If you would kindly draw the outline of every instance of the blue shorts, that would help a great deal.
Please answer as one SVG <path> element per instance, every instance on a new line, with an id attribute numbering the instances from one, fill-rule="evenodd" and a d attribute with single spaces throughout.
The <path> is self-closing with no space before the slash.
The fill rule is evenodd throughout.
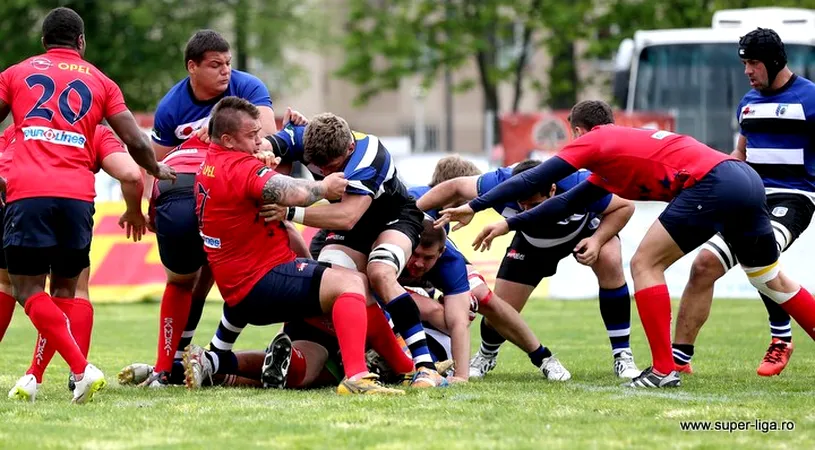
<path id="1" fill-rule="evenodd" d="M 701 245 L 718 232 L 730 243 L 739 261 L 747 267 L 762 267 L 774 263 L 778 257 L 778 251 L 769 215 L 763 182 L 757 173 L 744 162 L 729 160 L 719 164 L 693 186 L 682 191 L 666 208 L 660 216 L 659 220 L 683 252 L 687 253 Z"/>
<path id="2" fill-rule="evenodd" d="M 276 266 L 257 282 L 244 299 L 233 307 L 225 304 L 223 312 L 229 323 L 240 328 L 250 325 L 263 326 L 323 315 L 319 297 L 320 286 L 323 272 L 328 268 L 327 264 L 303 258 L 299 258 L 293 261 Z"/>
<path id="3" fill-rule="evenodd" d="M 160 258 L 162 263 L 168 270 L 181 275 L 194 273 L 206 263 L 206 255 L 204 250 L 202 238 L 200 237 L 195 207 L 195 199 L 193 195 L 156 200 L 155 219 L 156 234 Z"/>
<path id="4" fill-rule="evenodd" d="M 5 209 L 3 242 L 9 273 L 17 275 L 26 275 L 33 276 L 51 273 L 57 276 L 73 278 L 90 265 L 89 253 L 93 229 L 93 215 L 95 211 L 93 203 L 75 199 L 48 197 L 37 197 L 17 200 L 7 205 Z"/>

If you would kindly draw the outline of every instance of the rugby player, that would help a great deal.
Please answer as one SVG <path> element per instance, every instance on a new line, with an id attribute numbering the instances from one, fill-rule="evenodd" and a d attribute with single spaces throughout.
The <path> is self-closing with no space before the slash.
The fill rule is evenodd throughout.
<path id="1" fill-rule="evenodd" d="M 367 274 L 374 292 L 383 303 L 394 324 L 395 331 L 407 342 L 417 370 L 412 387 L 432 387 L 445 386 L 448 382 L 437 373 L 428 349 L 425 335 L 414 300 L 396 280 L 419 240 L 423 215 L 397 176 L 395 165 L 388 151 L 376 136 L 351 131 L 345 120 L 333 114 L 325 113 L 316 116 L 304 127 L 287 127 L 269 138 L 276 153 L 285 161 L 299 161 L 304 163 L 315 176 L 320 177 L 335 173 L 343 173 L 350 183 L 341 201 L 313 208 L 290 207 L 284 208 L 277 205 L 264 205 L 261 214 L 268 220 L 290 219 L 295 222 L 323 230 L 317 240 L 324 240 L 326 246 L 320 251 L 318 260 L 361 271 Z"/>
<path id="2" fill-rule="evenodd" d="M 787 58 L 783 42 L 773 30 L 758 28 L 740 39 L 739 54 L 753 89 L 742 98 L 735 114 L 740 126 L 740 133 L 736 148 L 730 155 L 747 162 L 761 177 L 765 187 L 771 222 L 778 247 L 781 252 L 785 252 L 810 224 L 815 208 L 815 149 L 811 129 L 815 124 L 815 83 L 793 73 L 786 65 Z M 721 235 L 717 234 L 703 246 L 693 263 L 690 279 L 682 295 L 674 336 L 673 353 L 678 372 L 692 373 L 691 360 L 697 335 L 708 317 L 712 303 L 714 283 L 739 262 L 731 246 Z M 771 342 L 757 370 L 759 376 L 779 375 L 786 366 L 793 350 L 790 316 L 780 305 L 764 293 L 759 293 L 769 314 Z"/>
<path id="3" fill-rule="evenodd" d="M 503 299 L 518 311 L 522 310 L 534 290 L 543 278 L 554 275 L 561 260 L 573 254 L 580 263 L 591 267 L 599 283 L 600 312 L 611 344 L 614 372 L 618 377 L 632 379 L 642 372 L 636 367 L 630 345 L 630 296 L 623 272 L 620 239 L 616 236 L 633 214 L 634 204 L 613 195 L 609 195 L 550 227 L 531 227 L 516 232 L 498 271 L 494 294 Z M 511 177 L 537 166 L 539 161 L 527 160 L 510 167 L 500 168 L 482 175 L 474 175 L 443 180 L 419 198 L 416 205 L 438 217 L 437 208 L 456 206 L 486 193 Z M 511 201 L 495 206 L 494 210 L 504 217 L 512 217 L 572 188 L 591 175 L 586 171 L 580 171 L 562 179 L 529 198 Z M 496 366 L 499 348 L 506 339 L 496 330 L 491 321 L 485 316 L 481 321 L 481 346 L 470 362 L 470 377 L 482 377 Z"/>
<path id="4" fill-rule="evenodd" d="M 200 231 L 209 263 L 216 283 L 226 303 L 223 316 L 232 324 L 247 325 L 266 325 L 330 313 L 336 330 L 346 376 L 336 391 L 341 394 L 401 394 L 405 392 L 382 387 L 377 381 L 377 376 L 368 372 L 365 360 L 367 282 L 362 274 L 330 268 L 316 261 L 297 257 L 289 246 L 288 232 L 281 221 L 268 223 L 258 219 L 258 206 L 267 203 L 306 206 L 324 198 L 336 199 L 341 197 L 348 183 L 340 173 L 319 181 L 298 180 L 278 174 L 253 157 L 262 143 L 259 109 L 247 101 L 236 97 L 225 97 L 214 107 L 209 127 L 211 142 L 204 162 L 196 177 L 196 209 Z M 190 346 L 184 356 L 193 378 L 199 378 L 209 365 L 223 367 L 235 360 L 225 358 L 209 359 L 206 354 Z"/>
<path id="5" fill-rule="evenodd" d="M 24 308 L 35 327 L 67 362 L 76 381 L 72 402 L 84 403 L 107 384 L 102 372 L 87 361 L 71 333 L 66 316 L 53 298 L 74 299 L 78 276 L 89 264 L 89 251 L 92 234 L 94 186 L 93 163 L 87 145 L 93 138 L 96 127 L 104 118 L 124 142 L 135 161 L 158 179 L 174 179 L 172 170 L 156 161 L 149 143 L 126 106 L 119 87 L 91 64 L 81 58 L 85 50 L 84 22 L 72 9 L 61 7 L 50 11 L 42 25 L 42 43 L 47 51 L 8 68 L 0 74 L 0 122 L 12 113 L 16 129 L 14 153 L 7 172 L 4 247 L 15 298 Z M 46 277 L 50 272 L 53 297 L 44 291 Z"/>
<path id="6" fill-rule="evenodd" d="M 143 182 L 141 170 L 109 128 L 98 124 L 90 149 L 96 165 L 91 169 L 96 173 L 100 168 L 120 182 L 126 209 L 119 220 L 119 225 L 125 230 L 126 236 L 138 243 L 146 230 L 146 223 L 142 210 L 142 202 Z M 54 299 L 69 319 L 71 332 L 86 359 L 89 351 L 93 324 L 93 307 L 90 302 L 89 287 L 89 268 L 85 268 L 80 274 L 77 283 L 75 298 L 70 305 L 62 304 L 70 300 L 56 298 Z M 38 335 L 31 364 L 25 376 L 21 377 L 9 392 L 9 397 L 21 400 L 35 401 L 38 388 L 42 382 L 44 373 L 54 354 L 54 349 L 42 335 Z M 8 274 L 4 257 L 0 256 L 0 286 L 8 286 Z M 0 149 L 4 148 L 4 142 L 14 141 L 14 126 L 7 128 L 0 140 Z M 10 315 L 0 317 L 0 328 L 4 329 L 11 319 Z M 3 158 L 10 158 L 13 152 L 11 148 L 0 157 L 0 166 L 5 166 Z M 74 381 L 70 375 L 68 386 L 73 391 Z"/>
<path id="7" fill-rule="evenodd" d="M 761 178 L 749 165 L 706 146 L 690 137 L 669 132 L 615 126 L 611 107 L 601 101 L 583 101 L 574 106 L 569 117 L 577 139 L 567 145 L 555 156 L 531 170 L 510 179 L 486 194 L 458 208 L 443 210 L 439 225 L 454 219 L 462 226 L 470 222 L 475 212 L 513 199 L 526 198 L 581 168 L 591 170 L 594 174 L 571 190 L 519 215 L 485 227 L 475 239 L 474 248 L 488 249 L 494 238 L 515 229 L 555 222 L 612 192 L 626 199 L 671 201 L 645 235 L 631 261 L 631 270 L 635 286 L 635 299 L 652 354 L 653 366 L 646 369 L 630 383 L 631 387 L 663 388 L 680 386 L 680 380 L 673 361 L 671 343 L 671 305 L 663 271 L 685 254 L 701 245 L 719 231 L 730 244 L 751 283 L 760 291 L 781 305 L 811 336 L 815 338 L 815 300 L 809 292 L 784 274 L 778 266 L 778 249 L 770 220 Z"/>

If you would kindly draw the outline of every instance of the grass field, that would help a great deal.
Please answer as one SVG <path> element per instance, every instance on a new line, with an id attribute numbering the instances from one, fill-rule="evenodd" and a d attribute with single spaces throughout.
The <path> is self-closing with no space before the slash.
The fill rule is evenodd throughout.
<path id="1" fill-rule="evenodd" d="M 280 391 L 222 388 L 188 392 L 181 388 L 154 390 L 119 387 L 114 381 L 119 368 L 133 361 L 153 361 L 158 308 L 156 304 L 98 305 L 92 360 L 105 372 L 111 385 L 91 405 L 69 405 L 70 394 L 65 387 L 67 367 L 56 357 L 35 404 L 21 404 L 0 397 L 0 448 L 74 448 L 97 449 L 146 448 L 467 448 L 771 448 L 815 448 L 815 345 L 796 327 L 797 348 L 788 369 L 779 378 L 761 379 L 754 371 L 768 343 L 766 316 L 759 302 L 719 301 L 700 339 L 694 375 L 683 377 L 684 387 L 667 391 L 636 391 L 622 387 L 612 373 L 608 345 L 596 302 L 554 302 L 535 300 L 523 315 L 574 375 L 572 381 L 557 384 L 543 380 L 521 351 L 506 345 L 501 355 L 499 367 L 484 380 L 445 389 L 412 391 L 402 398 L 352 398 L 336 396 L 332 390 Z M 0 387 L 9 389 L 28 366 L 34 338 L 33 328 L 19 309 L 3 344 Z M 680 420 L 795 421 L 795 431 L 681 432 Z M 263 349 L 278 327 L 248 329 L 236 347 Z M 221 305 L 209 303 L 195 341 L 206 344 L 218 319 Z M 650 359 L 638 318 L 633 317 L 633 347 L 642 369 Z M 475 325 L 473 345 L 476 349 L 478 332 Z"/>

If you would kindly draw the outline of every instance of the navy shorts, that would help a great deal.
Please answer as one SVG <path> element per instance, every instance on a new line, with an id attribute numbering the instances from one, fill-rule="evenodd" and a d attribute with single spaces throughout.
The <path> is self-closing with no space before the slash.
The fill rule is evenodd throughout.
<path id="1" fill-rule="evenodd" d="M 762 267 L 774 263 L 778 257 L 778 250 L 772 227 L 763 183 L 759 175 L 744 162 L 729 160 L 719 164 L 693 186 L 682 191 L 666 208 L 660 216 L 659 220 L 683 252 L 687 253 L 701 245 L 718 232 L 730 243 L 739 261 L 747 267 Z"/>
<path id="2" fill-rule="evenodd" d="M 303 258 L 299 258 L 293 261 L 276 266 L 257 282 L 244 299 L 233 307 L 225 304 L 223 312 L 229 323 L 241 329 L 247 325 L 263 326 L 323 315 L 319 297 L 319 293 L 322 276 L 328 265 L 320 262 Z"/>
<path id="3" fill-rule="evenodd" d="M 0 251 L 0 269 L 7 270 L 7 264 L 5 255 L 5 251 Z M 5 213 L 5 206 L 0 207 L 0 224 L 4 223 L 3 222 L 3 218 Z M 4 227 L 0 225 L 0 242 L 2 242 L 4 233 Z"/>
<path id="4" fill-rule="evenodd" d="M 206 257 L 201 236 L 200 237 L 195 207 L 196 205 L 194 195 L 156 200 L 155 219 L 156 234 L 160 258 L 162 263 L 168 270 L 181 275 L 194 273 L 206 263 Z"/>
<path id="5" fill-rule="evenodd" d="M 75 199 L 48 197 L 19 199 L 7 205 L 5 209 L 3 242 L 9 273 L 17 275 L 42 275 L 50 273 L 67 278 L 73 278 L 90 265 L 89 253 L 93 229 L 93 215 L 95 211 L 93 203 Z"/>

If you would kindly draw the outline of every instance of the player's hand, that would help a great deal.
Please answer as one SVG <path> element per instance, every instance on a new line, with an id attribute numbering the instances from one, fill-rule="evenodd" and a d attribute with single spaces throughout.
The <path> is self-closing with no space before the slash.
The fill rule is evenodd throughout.
<path id="1" fill-rule="evenodd" d="M 336 172 L 325 177 L 321 182 L 325 189 L 324 198 L 328 200 L 337 200 L 341 198 L 345 192 L 348 182 L 345 178 L 344 173 L 340 172 Z"/>
<path id="2" fill-rule="evenodd" d="M 490 249 L 492 241 L 497 237 L 507 234 L 509 231 L 509 226 L 505 219 L 501 221 L 485 226 L 473 242 L 473 249 L 483 251 Z"/>
<path id="3" fill-rule="evenodd" d="M 171 180 L 176 181 L 176 173 L 174 169 L 167 165 L 163 163 L 158 163 L 157 170 L 155 173 L 151 173 L 151 175 L 158 179 L 163 180 Z"/>
<path id="4" fill-rule="evenodd" d="M 472 220 L 475 214 L 469 204 L 465 204 L 455 208 L 444 209 L 440 212 L 441 216 L 434 223 L 434 228 L 441 228 L 451 222 L 458 222 L 452 229 L 453 232 L 469 224 Z"/>
<path id="5" fill-rule="evenodd" d="M 600 252 L 601 246 L 597 240 L 592 238 L 583 238 L 577 245 L 574 250 L 575 257 L 579 263 L 588 266 L 592 266 L 597 261 Z"/>
<path id="6" fill-rule="evenodd" d="M 119 227 L 126 230 L 126 236 L 129 240 L 132 236 L 133 242 L 138 242 L 146 232 L 147 227 L 146 226 L 147 222 L 144 215 L 138 211 L 125 211 L 119 219 Z"/>
<path id="7" fill-rule="evenodd" d="M 266 151 L 262 150 L 252 155 L 257 159 L 261 161 L 265 166 L 271 169 L 275 169 L 279 165 L 281 158 L 275 156 L 275 154 L 271 151 Z M 263 141 L 268 143 L 268 141 L 264 139 Z"/>
<path id="8" fill-rule="evenodd" d="M 284 114 L 282 122 L 284 127 L 285 126 L 290 123 L 296 126 L 303 126 L 308 124 L 308 120 L 303 114 L 298 111 L 290 109 L 292 108 L 287 106 L 287 110 Z"/>
<path id="9" fill-rule="evenodd" d="M 196 137 L 206 144 L 209 144 L 210 140 L 210 138 L 208 132 L 208 125 L 204 125 L 204 126 L 195 131 L 191 136 L 192 137 Z"/>
<path id="10" fill-rule="evenodd" d="M 275 204 L 265 204 L 260 207 L 259 216 L 263 218 L 266 223 L 271 222 L 282 221 L 286 220 L 286 218 L 288 211 L 288 207 Z"/>

